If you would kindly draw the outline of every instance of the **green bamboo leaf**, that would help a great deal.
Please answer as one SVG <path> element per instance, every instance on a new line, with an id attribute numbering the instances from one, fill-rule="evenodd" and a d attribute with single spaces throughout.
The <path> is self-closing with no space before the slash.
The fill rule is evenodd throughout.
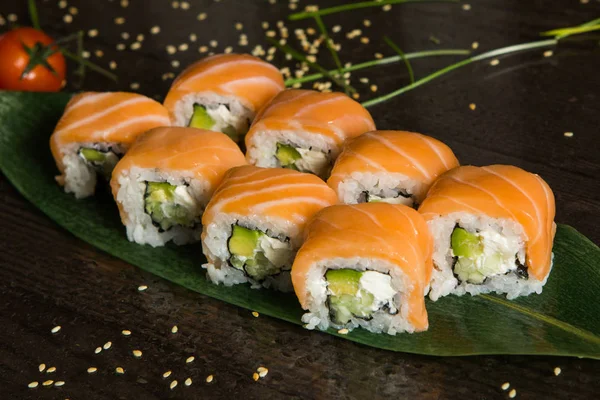
<path id="1" fill-rule="evenodd" d="M 600 249 L 570 226 L 559 225 L 554 246 L 554 267 L 543 293 L 511 301 L 497 295 L 446 297 L 434 302 L 427 301 L 430 325 L 429 331 L 417 334 L 377 335 L 359 329 L 340 337 L 370 346 L 397 351 L 442 356 L 489 354 L 526 354 L 576 356 L 600 359 L 600 306 L 597 297 L 600 292 Z M 48 138 L 71 95 L 64 93 L 30 93 L 0 92 L 0 167 L 5 176 L 27 199 L 61 226 L 83 240 L 110 254 L 191 290 L 270 316 L 299 324 L 302 312 L 294 296 L 263 290 L 253 290 L 244 285 L 228 288 L 208 283 L 200 266 L 204 260 L 199 245 L 179 247 L 169 245 L 163 248 L 136 245 L 127 241 L 114 202 L 106 195 L 79 201 L 64 192 L 54 181 L 55 167 L 48 146 Z"/>

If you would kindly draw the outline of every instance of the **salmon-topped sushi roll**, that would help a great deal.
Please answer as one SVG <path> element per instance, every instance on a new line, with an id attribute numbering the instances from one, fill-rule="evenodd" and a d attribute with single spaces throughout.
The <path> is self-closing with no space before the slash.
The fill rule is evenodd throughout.
<path id="1" fill-rule="evenodd" d="M 417 133 L 402 131 L 372 131 L 359 136 L 345 143 L 343 149 L 334 166 L 328 184 L 336 191 L 341 202 L 349 204 L 368 202 L 385 202 L 393 204 L 402 204 L 415 207 L 422 202 L 429 188 L 438 176 L 451 169 L 459 166 L 459 162 L 450 148 L 443 143 L 431 137 Z"/>
<path id="2" fill-rule="evenodd" d="M 466 293 L 473 295 L 490 292 L 505 293 L 509 299 L 533 293 L 540 293 L 549 275 L 552 264 L 552 248 L 556 227 L 554 222 L 555 210 L 555 200 L 551 189 L 541 177 L 513 166 L 503 165 L 493 165 L 485 167 L 464 166 L 453 170 L 443 175 L 433 184 L 419 210 L 427 221 L 435 241 L 434 261 L 435 265 L 431 285 L 430 297 L 434 300 L 449 294 L 462 295 Z"/>
<path id="3" fill-rule="evenodd" d="M 244 54 L 219 54 L 202 59 L 185 69 L 174 81 L 163 103 L 168 110 L 174 126 L 192 127 L 223 132 L 237 141 L 246 133 L 257 112 L 278 93 L 285 88 L 283 77 L 276 67 L 258 58 Z"/>
<path id="4" fill-rule="evenodd" d="M 292 268 L 292 280 L 295 292 L 303 309 L 308 311 L 301 317 L 308 329 L 318 328 L 324 330 L 330 327 L 351 329 L 361 327 L 375 333 L 385 333 L 393 335 L 399 332 L 415 332 L 428 330 L 428 319 L 424 299 L 432 272 L 432 239 L 424 219 L 416 210 L 403 205 L 380 203 L 364 203 L 355 205 L 338 205 L 324 209 L 315 215 L 306 228 L 306 240 L 298 252 Z"/>
<path id="5" fill-rule="evenodd" d="M 286 90 L 277 95 L 257 116 L 246 137 L 247 158 L 250 163 L 262 167 L 282 167 L 315 174 L 323 178 L 327 177 L 344 141 L 376 128 L 368 111 L 358 103 L 342 93 L 326 93 L 309 90 Z"/>
<path id="6" fill-rule="evenodd" d="M 171 125 L 167 110 L 159 103 L 145 96 L 133 93 L 117 92 L 98 93 L 94 92 L 84 92 L 71 98 L 50 139 L 50 147 L 60 174 L 56 179 L 64 188 L 67 193 L 73 193 L 76 198 L 84 198 L 94 194 L 98 175 L 105 181 L 110 180 L 114 166 L 140 134 L 152 128 Z"/>
<path id="7" fill-rule="evenodd" d="M 266 169 L 253 166 L 241 166 L 229 171 L 208 205 L 202 220 L 204 228 L 202 235 L 203 250 L 209 262 L 204 266 L 207 270 L 207 276 L 214 283 L 222 283 L 229 286 L 250 281 L 253 287 L 271 287 L 284 291 L 291 291 L 290 271 L 294 256 L 302 242 L 302 236 L 305 224 L 312 215 L 323 208 L 336 203 L 336 194 L 324 182 L 314 175 L 281 169 Z"/>
<path id="8" fill-rule="evenodd" d="M 228 169 L 237 166 L 246 164 L 244 156 L 238 146 L 226 135 L 219 132 L 179 127 L 154 128 L 141 136 L 115 167 L 111 182 L 112 193 L 119 209 L 122 222 L 126 227 L 128 239 L 137 243 L 160 246 L 172 239 L 177 245 L 199 240 L 201 228 L 200 222 L 203 210 Z"/>

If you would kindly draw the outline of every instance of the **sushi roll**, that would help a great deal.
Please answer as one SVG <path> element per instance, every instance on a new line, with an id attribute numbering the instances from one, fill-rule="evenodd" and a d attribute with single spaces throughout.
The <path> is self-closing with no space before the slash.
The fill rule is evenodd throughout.
<path id="1" fill-rule="evenodd" d="M 360 327 L 376 333 L 420 332 L 428 329 L 428 319 L 424 300 L 432 270 L 432 239 L 424 219 L 418 212 L 408 206 L 383 203 L 365 203 L 354 205 L 339 205 L 327 208 L 316 214 L 306 228 L 306 240 L 298 252 L 292 268 L 292 280 L 295 292 L 303 309 L 308 311 L 301 318 L 308 329 L 346 328 L 351 329 Z"/>
<path id="2" fill-rule="evenodd" d="M 358 103 L 342 93 L 325 93 L 308 90 L 286 90 L 277 95 L 258 115 L 245 138 L 248 163 L 262 167 L 281 167 L 315 174 L 323 178 L 327 177 L 344 141 L 376 128 L 368 111 Z"/>
<path id="3" fill-rule="evenodd" d="M 490 292 L 505 293 L 509 299 L 541 292 L 552 268 L 552 246 L 556 228 L 554 221 L 555 211 L 555 200 L 551 189 L 541 177 L 513 166 L 503 165 L 494 165 L 485 167 L 464 166 L 453 170 L 443 175 L 433 184 L 419 210 L 426 220 L 434 238 L 435 246 L 433 257 L 435 267 L 432 278 L 430 296 L 432 301 L 449 294 L 462 295 L 466 293 L 473 295 Z"/>
<path id="4" fill-rule="evenodd" d="M 277 68 L 268 63 L 250 55 L 228 54 L 220 54 L 205 58 L 193 64 L 183 71 L 174 81 L 163 103 L 168 110 L 174 126 L 191 127 L 224 132 L 236 141 L 246 133 L 257 112 L 278 93 L 285 88 L 282 75 Z"/>
<path id="5" fill-rule="evenodd" d="M 291 291 L 290 271 L 295 253 L 301 244 L 304 226 L 308 219 L 319 210 L 336 203 L 336 195 L 323 181 L 313 175 L 290 170 L 278 169 L 266 169 L 253 166 L 240 166 L 229 171 L 208 205 L 202 219 L 204 229 L 202 233 L 202 243 L 203 251 L 209 262 L 203 266 L 207 269 L 207 277 L 214 283 L 229 286 L 250 281 L 253 288 L 270 287 L 283 291 Z"/>
<path id="6" fill-rule="evenodd" d="M 98 176 L 105 181 L 110 180 L 114 166 L 140 134 L 152 128 L 171 125 L 167 110 L 158 102 L 139 94 L 120 92 L 97 93 L 93 92 L 84 92 L 71 98 L 50 139 L 50 147 L 60 174 L 55 178 L 67 193 L 72 193 L 79 199 L 94 195 Z"/>
<path id="7" fill-rule="evenodd" d="M 197 129 L 177 127 L 154 128 L 140 136 L 128 152 L 118 163 L 113 172 L 111 183 L 112 192 L 119 209 L 122 222 L 126 227 L 128 239 L 139 244 L 149 244 L 155 247 L 164 245 L 168 240 L 173 240 L 175 244 L 182 244 L 198 240 L 201 232 L 201 215 L 208 201 L 228 169 L 245 164 L 245 158 L 238 146 L 224 133 Z"/>
<path id="8" fill-rule="evenodd" d="M 346 142 L 334 166 L 328 183 L 337 193 L 340 201 L 347 204 L 354 204 L 366 202 L 384 202 L 394 204 L 402 204 L 415 207 L 422 202 L 429 188 L 438 176 L 451 169 L 459 166 L 459 162 L 449 147 L 434 138 L 417 133 L 402 131 L 371 131 Z"/>

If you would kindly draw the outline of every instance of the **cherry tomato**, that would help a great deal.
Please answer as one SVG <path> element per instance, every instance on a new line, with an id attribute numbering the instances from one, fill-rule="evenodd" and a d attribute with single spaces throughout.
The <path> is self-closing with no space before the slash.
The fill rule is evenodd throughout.
<path id="1" fill-rule="evenodd" d="M 35 91 L 54 92 L 60 90 L 66 71 L 65 57 L 55 47 L 49 46 L 55 41 L 43 32 L 30 27 L 22 27 L 10 31 L 0 36 L 0 89 L 28 91 Z M 31 70 L 23 75 L 23 73 L 28 66 Z"/>

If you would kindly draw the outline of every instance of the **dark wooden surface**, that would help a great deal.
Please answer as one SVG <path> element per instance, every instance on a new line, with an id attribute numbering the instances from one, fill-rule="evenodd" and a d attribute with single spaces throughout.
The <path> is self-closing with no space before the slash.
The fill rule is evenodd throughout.
<path id="1" fill-rule="evenodd" d="M 506 356 L 439 358 L 389 352 L 368 348 L 262 316 L 256 319 L 247 311 L 177 287 L 107 255 L 71 236 L 33 207 L 2 176 L 0 188 L 0 399 L 32 399 L 293 398 L 470 398 L 485 399 L 509 397 L 499 386 L 509 381 L 518 398 L 598 398 L 600 366 L 596 361 L 569 358 Z M 464 164 L 512 163 L 543 175 L 557 196 L 557 221 L 572 225 L 596 242 L 600 242 L 600 164 L 598 130 L 600 119 L 600 50 L 597 37 L 593 40 L 569 42 L 557 48 L 553 57 L 542 57 L 543 49 L 503 59 L 495 68 L 486 63 L 470 66 L 371 110 L 379 128 L 415 130 L 433 135 L 449 143 Z M 92 60 L 106 67 L 114 59 L 120 80 L 117 85 L 89 72 L 82 88 L 100 90 L 129 89 L 131 83 L 138 82 L 142 93 L 162 98 L 171 81 L 161 79 L 162 74 L 181 70 L 170 65 L 173 59 L 184 65 L 200 57 L 198 47 L 217 39 L 219 52 L 229 45 L 240 53 L 260 44 L 266 47 L 260 22 L 267 21 L 273 26 L 290 12 L 287 1 L 279 0 L 275 7 L 266 1 L 191 1 L 189 10 L 173 9 L 170 0 L 133 1 L 124 9 L 118 1 L 70 1 L 64 10 L 54 1 L 39 1 L 41 20 L 49 33 L 57 37 L 81 29 L 98 29 L 99 36 L 85 40 Z M 375 52 L 392 54 L 381 42 L 381 36 L 388 33 L 406 52 L 436 48 L 468 48 L 478 40 L 479 51 L 538 39 L 539 31 L 582 23 L 600 16 L 600 2 L 492 1 L 474 2 L 469 12 L 456 4 L 397 5 L 389 12 L 373 9 L 325 17 L 327 25 L 341 24 L 344 33 L 359 27 L 370 40 L 369 45 L 334 34 L 342 44 L 341 59 L 356 62 L 372 59 Z M 354 75 L 369 77 L 382 93 L 405 84 L 408 79 L 400 63 Z M 28 24 L 25 1 L 7 0 L 0 4 L 0 15 L 17 14 L 20 24 Z M 441 58 L 413 61 L 418 77 L 457 59 Z M 116 51 L 117 43 L 132 44 L 141 32 L 145 37 L 140 50 Z M 254 383 L 252 373 L 262 364 L 270 369 L 266 378 Z M 170 56 L 164 48 L 186 42 L 190 49 Z M 41 388 L 46 379 L 66 381 L 64 387 Z M 313 26 L 311 21 L 287 23 L 291 35 L 294 28 Z M 62 20 L 72 6 L 78 9 L 69 25 Z M 237 47 L 239 33 L 247 33 L 249 46 Z M 94 355 L 94 349 L 110 340 L 113 347 Z M 58 369 L 53 373 L 39 373 L 38 364 Z M 318 60 L 331 67 L 327 52 L 322 50 Z M 368 87 L 355 81 L 365 100 L 369 95 Z M 141 360 L 130 355 L 135 348 L 144 351 Z M 155 24 L 161 27 L 158 36 L 148 32 Z M 30 381 L 41 382 L 34 391 L 26 387 Z M 71 74 L 67 88 L 74 90 L 76 81 Z M 373 21 L 369 29 L 361 25 L 364 17 Z M 118 365 L 126 370 L 124 376 L 113 373 Z M 114 17 L 125 17 L 124 25 L 115 25 Z M 209 18 L 200 22 L 195 17 L 205 11 Z M 442 40 L 438 46 L 429 40 L 430 34 Z M 56 335 L 49 332 L 56 324 L 63 327 Z M 168 386 L 174 378 L 180 384 L 172 391 Z M 238 20 L 245 26 L 241 32 L 233 27 Z M 149 285 L 147 292 L 137 292 L 138 285 Z M 215 375 L 212 384 L 204 382 L 209 373 Z M 189 33 L 196 33 L 198 41 L 189 42 Z M 188 376 L 194 381 L 189 388 L 183 384 Z M 168 369 L 173 371 L 168 380 L 161 377 Z M 133 331 L 129 338 L 120 334 L 125 329 Z M 189 355 L 195 355 L 194 363 L 185 364 Z M 563 372 L 557 377 L 552 370 L 558 366 Z M 122 40 L 121 32 L 129 32 L 130 39 Z M 468 109 L 469 102 L 477 105 L 475 112 Z M 170 333 L 173 325 L 180 327 L 177 334 Z M 283 65 L 279 54 L 273 62 Z M 99 370 L 88 375 L 89 366 Z M 570 139 L 563 132 L 574 132 Z"/>

